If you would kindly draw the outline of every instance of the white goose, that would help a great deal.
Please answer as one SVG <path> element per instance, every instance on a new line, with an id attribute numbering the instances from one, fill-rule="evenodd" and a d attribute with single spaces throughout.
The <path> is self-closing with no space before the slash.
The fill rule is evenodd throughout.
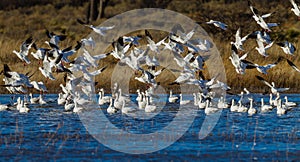
<path id="1" fill-rule="evenodd" d="M 264 104 L 264 100 L 265 99 L 261 98 L 261 111 L 262 113 L 267 112 L 273 109 L 274 108 L 270 105 L 266 105 Z"/>
<path id="2" fill-rule="evenodd" d="M 206 103 L 207 102 L 203 101 L 203 97 L 201 93 L 199 93 L 199 97 L 198 106 L 199 109 L 204 109 L 206 107 Z"/>
<path id="3" fill-rule="evenodd" d="M 109 30 L 113 29 L 115 26 L 115 25 L 105 27 L 101 27 L 101 26 L 96 27 L 92 25 L 87 24 L 82 21 L 78 19 L 77 18 L 77 22 L 80 23 L 80 24 L 90 28 L 91 29 L 98 34 L 102 35 L 100 36 L 104 36 L 106 35 L 106 31 Z"/>
<path id="4" fill-rule="evenodd" d="M 285 106 L 289 107 L 293 107 L 298 105 L 294 102 L 288 101 L 288 97 L 286 95 L 284 98 L 285 100 L 285 104 L 284 102 Z"/>
<path id="5" fill-rule="evenodd" d="M 98 94 L 99 94 L 98 103 L 99 105 L 103 105 L 110 102 L 110 98 L 112 97 L 108 96 L 104 96 L 104 90 L 105 89 L 101 88 Z"/>
<path id="6" fill-rule="evenodd" d="M 235 105 L 235 100 L 233 99 L 232 98 L 230 110 L 232 112 L 237 112 L 239 107 L 238 105 Z"/>
<path id="7" fill-rule="evenodd" d="M 8 109 L 8 105 L 2 104 L 0 104 L 0 111 L 4 111 Z"/>
<path id="8" fill-rule="evenodd" d="M 170 90 L 170 94 L 168 100 L 170 103 L 174 103 L 179 99 L 178 96 L 173 96 L 172 90 Z"/>
<path id="9" fill-rule="evenodd" d="M 248 110 L 248 108 L 243 105 L 242 106 L 242 102 L 240 99 L 238 103 L 239 103 L 239 104 L 237 112 L 241 112 L 239 113 L 243 112 L 247 112 Z"/>
<path id="10" fill-rule="evenodd" d="M 255 77 L 262 82 L 269 87 L 270 87 L 271 91 L 273 94 L 277 94 L 277 93 L 289 90 L 291 88 L 279 88 L 275 87 L 275 83 L 273 81 L 271 84 L 263 79 L 262 77 L 258 76 Z"/>
<path id="11" fill-rule="evenodd" d="M 248 110 L 248 114 L 251 116 L 255 114 L 257 110 L 254 108 L 253 107 L 253 99 L 251 98 L 249 98 L 250 102 L 250 106 Z"/>
<path id="12" fill-rule="evenodd" d="M 282 115 L 286 113 L 286 107 L 284 106 L 282 106 L 281 99 L 279 99 L 277 105 L 277 113 L 276 111 L 277 115 Z"/>
<path id="13" fill-rule="evenodd" d="M 144 92 L 141 92 L 141 99 L 142 100 L 138 101 L 138 108 L 140 109 L 144 109 L 146 105 L 146 101 L 147 103 L 146 98 L 146 97 Z"/>
<path id="14" fill-rule="evenodd" d="M 145 111 L 146 113 L 150 113 L 155 111 L 157 107 L 154 105 L 150 105 L 149 101 L 149 97 L 146 97 L 146 102 Z"/>
<path id="15" fill-rule="evenodd" d="M 42 105 L 47 103 L 43 98 L 43 97 L 40 93 L 39 98 L 39 104 L 41 104 Z"/>
<path id="16" fill-rule="evenodd" d="M 183 100 L 183 97 L 181 93 L 180 94 L 180 105 L 185 105 L 191 102 L 189 101 L 191 100 Z"/>
<path id="17" fill-rule="evenodd" d="M 25 105 L 23 100 L 20 101 L 19 112 L 22 113 L 27 113 L 31 110 L 26 106 L 26 103 Z"/>
<path id="18" fill-rule="evenodd" d="M 119 110 L 114 107 L 114 102 L 112 98 L 110 100 L 110 104 L 108 108 L 107 109 L 107 113 L 112 114 L 116 113 L 116 112 Z"/>
<path id="19" fill-rule="evenodd" d="M 210 101 L 208 100 L 206 100 L 206 106 L 204 111 L 206 115 L 208 115 L 214 113 L 215 113 L 219 110 L 221 110 L 216 107 L 214 107 L 210 106 Z"/>
<path id="20" fill-rule="evenodd" d="M 75 105 L 75 103 L 71 101 L 74 101 L 72 100 L 65 100 L 65 102 L 64 107 L 65 111 L 72 111 L 74 109 Z"/>
<path id="21" fill-rule="evenodd" d="M 133 113 L 137 111 L 134 107 L 125 107 L 126 102 L 124 101 L 126 100 L 123 100 L 123 104 L 121 110 L 122 113 L 124 114 Z"/>
<path id="22" fill-rule="evenodd" d="M 60 93 L 58 95 L 57 103 L 58 105 L 62 105 L 65 104 L 66 100 L 66 96 L 65 98 L 64 94 Z"/>
<path id="23" fill-rule="evenodd" d="M 32 93 L 29 94 L 30 98 L 30 103 L 33 104 L 40 102 L 39 101 L 39 97 L 36 97 L 34 98 Z"/>
<path id="24" fill-rule="evenodd" d="M 228 24 L 227 26 L 226 24 L 219 21 L 211 20 L 205 23 L 209 24 L 213 24 L 215 26 L 220 28 L 224 30 L 228 30 L 227 29 Z"/>
<path id="25" fill-rule="evenodd" d="M 291 43 L 287 41 L 283 41 L 285 42 L 280 42 L 276 44 L 279 45 L 281 47 L 285 54 L 290 55 L 294 55 L 295 51 L 296 51 L 296 47 Z"/>
<path id="26" fill-rule="evenodd" d="M 224 108 L 228 108 L 229 106 L 225 101 L 224 97 L 222 95 L 218 101 L 217 106 L 217 107 L 223 109 Z"/>
<path id="27" fill-rule="evenodd" d="M 28 53 L 33 43 L 33 41 L 32 37 L 29 37 L 29 38 L 25 40 L 22 44 L 20 48 L 20 51 L 18 52 L 14 50 L 13 49 L 13 53 L 15 53 L 20 60 L 21 58 L 21 60 L 26 62 L 26 64 L 30 64 L 30 61 L 27 56 L 28 56 Z"/>

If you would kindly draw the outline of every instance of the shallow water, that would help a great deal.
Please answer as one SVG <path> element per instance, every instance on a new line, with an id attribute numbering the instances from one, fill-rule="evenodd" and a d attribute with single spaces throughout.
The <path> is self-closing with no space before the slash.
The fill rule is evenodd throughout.
<path id="1" fill-rule="evenodd" d="M 151 153 L 135 155 L 115 151 L 103 145 L 90 135 L 86 128 L 81 121 L 79 115 L 74 113 L 64 112 L 63 106 L 58 106 L 54 101 L 44 106 L 37 105 L 29 105 L 30 113 L 26 114 L 21 114 L 16 111 L 6 111 L 0 112 L 1 138 L 0 136 L 1 156 L 0 161 L 9 160 L 66 160 L 70 161 L 77 160 L 106 160 L 115 161 L 120 160 L 124 161 L 147 160 L 176 160 L 180 161 L 185 160 L 189 161 L 196 160 L 204 161 L 211 160 L 225 161 L 250 160 L 268 161 L 275 160 L 286 161 L 300 160 L 300 108 L 296 107 L 289 111 L 285 115 L 277 116 L 276 109 L 267 113 L 259 113 L 249 117 L 246 113 L 237 113 L 231 112 L 227 109 L 222 110 L 221 115 L 216 125 L 206 138 L 200 140 L 198 137 L 200 129 L 206 115 L 203 110 L 199 110 L 194 107 L 193 102 L 185 106 L 182 109 L 192 109 L 191 113 L 196 116 L 188 130 L 183 136 L 170 146 L 164 149 Z M 110 121 L 118 128 L 131 133 L 140 134 L 147 134 L 155 132 L 167 127 L 168 124 L 172 122 L 179 108 L 177 104 L 166 104 L 159 113 L 145 115 L 143 119 L 139 118 L 142 116 L 126 115 L 119 113 L 111 115 L 107 114 L 105 108 L 93 110 L 92 113 L 103 112 Z M 288 94 L 289 100 L 295 102 L 300 106 L 300 94 Z M 11 95 L 0 95 L 0 103 L 7 103 L 11 100 Z M 255 108 L 259 108 L 261 95 L 255 95 Z M 46 95 L 46 100 L 55 100 L 58 96 L 54 94 L 52 95 Z M 108 140 L 116 140 L 120 134 L 113 134 Z M 119 146 L 132 151 L 138 148 L 127 146 Z M 169 139 L 161 139 L 156 143 L 160 144 Z M 180 123 L 176 129 L 185 129 Z M 232 98 L 237 98 L 237 96 L 227 96 L 228 101 Z M 187 116 L 182 120 L 187 120 L 191 114 L 184 114 Z M 264 96 L 266 104 L 268 102 L 268 96 Z M 192 96 L 186 96 L 185 99 L 192 99 Z M 171 136 L 173 132 L 165 132 Z M 164 100 L 159 100 L 160 103 L 164 103 Z M 100 125 L 103 123 L 96 123 Z"/>

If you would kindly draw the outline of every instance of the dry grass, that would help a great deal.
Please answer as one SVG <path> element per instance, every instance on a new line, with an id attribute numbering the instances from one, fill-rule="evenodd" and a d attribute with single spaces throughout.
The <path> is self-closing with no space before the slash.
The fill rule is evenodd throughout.
<path id="1" fill-rule="evenodd" d="M 60 34 L 64 32 L 68 35 L 68 39 L 62 43 L 61 47 L 66 47 L 71 45 L 75 45 L 77 41 L 89 34 L 91 31 L 75 22 L 77 18 L 84 18 L 85 10 L 87 5 L 85 2 L 83 6 L 72 6 L 66 5 L 58 9 L 53 5 L 49 4 L 45 5 L 39 5 L 6 11 L 2 10 L 0 12 L 0 64 L 6 63 L 10 66 L 12 70 L 22 73 L 30 72 L 34 74 L 31 80 L 39 80 L 46 81 L 46 79 L 42 76 L 38 70 L 39 64 L 31 55 L 29 58 L 33 63 L 24 67 L 22 62 L 11 52 L 18 49 L 23 40 L 32 35 L 39 46 L 47 47 L 43 43 L 47 38 L 45 32 L 45 28 Z M 230 4 L 226 4 L 214 1 L 207 3 L 201 4 L 197 1 L 192 1 L 188 4 L 184 1 L 172 1 L 166 8 L 183 13 L 190 17 L 197 22 L 204 22 L 213 19 L 223 21 L 229 25 L 229 30 L 224 32 L 206 24 L 199 24 L 210 34 L 218 48 L 223 59 L 224 65 L 226 70 L 227 82 L 235 91 L 239 91 L 244 87 L 256 91 L 260 91 L 269 90 L 265 86 L 255 79 L 255 75 L 261 75 L 255 69 L 247 71 L 246 75 L 240 76 L 236 75 L 235 71 L 228 58 L 231 52 L 229 42 L 233 40 L 235 32 L 241 26 L 243 35 L 255 30 L 260 30 L 251 17 L 251 13 L 246 1 L 240 1 Z M 296 47 L 300 47 L 298 40 L 300 32 L 300 24 L 297 20 L 296 16 L 288 9 L 292 6 L 285 1 L 271 2 L 270 9 L 264 6 L 265 1 L 260 2 L 258 0 L 253 3 L 258 9 L 265 13 L 276 11 L 275 15 L 268 19 L 271 22 L 281 22 L 280 27 L 274 28 L 272 35 L 277 41 L 284 40 L 288 40 L 294 43 Z M 299 83 L 300 75 L 289 67 L 286 62 L 281 62 L 279 66 L 270 70 L 268 75 L 262 77 L 269 81 L 275 81 L 278 86 L 292 87 L 292 92 L 298 92 Z M 278 46 L 274 46 L 269 50 L 270 56 L 266 59 L 262 57 L 254 50 L 249 54 L 248 60 L 252 61 L 259 64 L 265 64 L 275 62 L 279 56 L 287 57 Z M 116 60 L 109 58 L 103 62 L 99 63 L 101 67 L 107 65 L 107 70 L 100 76 L 95 78 L 99 83 L 96 88 L 104 87 L 108 90 L 110 87 L 110 77 Z M 112 0 L 111 5 L 106 8 L 107 18 L 128 10 L 141 7 L 141 4 L 136 5 L 125 3 L 128 1 L 121 1 L 114 4 Z M 58 85 L 63 81 L 62 74 L 54 74 L 58 81 L 47 81 L 48 89 L 52 92 L 56 92 L 60 90 Z M 296 65 L 300 66 L 299 55 L 298 50 L 294 57 L 289 57 Z M 245 44 L 245 48 L 250 51 L 255 45 L 255 41 L 251 40 Z M 142 86 L 141 84 L 136 82 L 132 79 L 130 83 L 133 92 L 135 88 Z M 168 82 L 174 78 L 165 71 L 165 75 L 169 76 Z M 0 93 L 7 93 L 6 88 L 1 88 Z M 98 24 L 106 19 L 103 19 L 93 23 Z M 188 6 L 183 8 L 183 3 Z M 170 88 L 166 85 L 163 86 Z"/>

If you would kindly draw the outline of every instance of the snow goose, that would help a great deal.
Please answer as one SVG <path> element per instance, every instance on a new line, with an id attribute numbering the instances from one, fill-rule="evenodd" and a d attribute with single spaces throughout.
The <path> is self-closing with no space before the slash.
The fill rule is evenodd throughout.
<path id="1" fill-rule="evenodd" d="M 86 48 L 87 46 L 92 48 L 94 51 L 95 46 L 96 46 L 95 42 L 92 37 L 90 37 L 87 39 L 85 38 L 80 40 L 81 44 L 82 42 L 82 47 Z"/>
<path id="2" fill-rule="evenodd" d="M 99 94 L 98 104 L 100 105 L 104 105 L 105 103 L 109 103 L 110 102 L 110 98 L 112 97 L 108 96 L 105 96 L 104 94 L 104 90 L 105 89 L 101 88 L 98 94 Z"/>
<path id="3" fill-rule="evenodd" d="M 290 10 L 294 12 L 294 13 L 298 18 L 299 20 L 300 16 L 300 12 L 299 7 L 295 2 L 294 0 L 290 0 L 290 1 L 293 6 L 294 7 Z"/>
<path id="4" fill-rule="evenodd" d="M 43 97 L 40 93 L 39 98 L 39 104 L 41 104 L 42 105 L 47 103 L 43 98 Z"/>
<path id="5" fill-rule="evenodd" d="M 278 100 L 277 109 L 277 113 L 276 111 L 277 115 L 281 116 L 279 115 L 282 115 L 286 113 L 286 107 L 282 105 L 281 100 L 281 99 Z"/>
<path id="6" fill-rule="evenodd" d="M 278 57 L 280 58 L 274 63 L 261 66 L 262 65 L 254 64 L 254 66 L 256 66 L 257 71 L 263 74 L 267 74 L 267 71 L 272 68 L 276 66 L 282 59 L 282 57 Z"/>
<path id="7" fill-rule="evenodd" d="M 64 107 L 65 111 L 72 111 L 74 109 L 75 105 L 74 101 L 69 99 L 70 100 L 65 100 Z"/>
<path id="8" fill-rule="evenodd" d="M 151 35 L 148 30 L 145 30 L 146 39 L 148 43 L 147 45 L 151 51 L 152 51 L 158 54 L 159 52 L 159 47 L 162 43 L 164 40 L 163 38 L 163 40 L 156 43 L 154 42 Z"/>
<path id="9" fill-rule="evenodd" d="M 216 27 L 220 28 L 224 30 L 227 30 L 227 25 L 226 24 L 219 21 L 211 20 L 205 23 L 210 24 L 212 24 Z"/>
<path id="10" fill-rule="evenodd" d="M 136 89 L 138 90 L 135 92 L 137 92 L 137 96 L 136 101 L 138 102 L 142 100 L 142 95 L 140 89 Z"/>
<path id="11" fill-rule="evenodd" d="M 50 39 L 49 43 L 51 43 L 57 46 L 58 46 L 59 42 L 65 40 L 66 39 L 66 35 L 61 35 L 53 34 L 55 33 L 48 31 L 50 30 L 46 30 L 46 34 Z"/>
<path id="12" fill-rule="evenodd" d="M 204 99 L 203 101 L 203 97 L 201 93 L 197 96 L 199 96 L 198 107 L 200 109 L 204 109 L 206 105 L 206 103 Z"/>
<path id="13" fill-rule="evenodd" d="M 255 47 L 255 48 L 258 52 L 259 54 L 265 57 L 268 57 L 269 55 L 266 51 L 270 48 L 271 48 L 274 42 L 272 42 L 269 44 L 268 44 L 265 46 L 263 42 L 258 39 L 256 40 L 257 42 L 258 47 Z"/>
<path id="14" fill-rule="evenodd" d="M 101 26 L 96 27 L 92 25 L 87 24 L 82 21 L 78 19 L 77 18 L 77 22 L 80 23 L 80 24 L 88 27 L 98 34 L 102 36 L 105 36 L 106 35 L 106 31 L 109 30 L 113 29 L 115 26 L 115 25 L 105 27 L 101 27 Z"/>
<path id="15" fill-rule="evenodd" d="M 29 37 L 29 38 L 25 40 L 22 44 L 20 48 L 20 51 L 18 52 L 14 50 L 13 49 L 13 53 L 15 53 L 20 60 L 21 58 L 21 60 L 26 62 L 26 64 L 29 64 L 30 62 L 27 56 L 28 56 L 28 53 L 33 43 L 33 41 L 32 37 Z"/>
<path id="16" fill-rule="evenodd" d="M 174 103 L 179 99 L 178 96 L 174 96 L 172 92 L 172 90 L 170 90 L 168 101 L 171 103 Z"/>
<path id="17" fill-rule="evenodd" d="M 252 16 L 259 26 L 265 30 L 269 32 L 271 32 L 271 29 L 269 28 L 274 27 L 279 25 L 276 23 L 266 23 L 264 20 L 264 18 L 266 18 L 272 15 L 272 13 L 265 14 L 261 16 L 260 14 L 259 16 L 258 10 L 252 6 L 253 5 L 249 2 L 251 1 L 248 1 L 248 4 L 253 14 L 253 16 Z"/>
<path id="18" fill-rule="evenodd" d="M 42 81 L 36 82 L 38 81 L 31 81 L 30 83 L 34 86 L 32 87 L 41 92 L 47 92 L 47 88 L 46 87 Z"/>
<path id="19" fill-rule="evenodd" d="M 239 107 L 238 105 L 235 105 L 235 101 L 236 100 L 232 99 L 230 109 L 231 112 L 237 112 Z"/>
<path id="20" fill-rule="evenodd" d="M 217 106 L 219 108 L 224 109 L 222 108 L 227 108 L 230 106 L 225 102 L 225 98 L 222 96 L 221 96 L 218 101 Z"/>
<path id="21" fill-rule="evenodd" d="M 8 105 L 2 104 L 0 104 L 0 111 L 4 111 L 8 109 Z"/>
<path id="22" fill-rule="evenodd" d="M 240 99 L 238 103 L 239 103 L 239 104 L 237 112 L 241 112 L 239 113 L 243 112 L 247 112 L 248 110 L 248 108 L 243 105 L 242 106 L 242 102 Z"/>
<path id="23" fill-rule="evenodd" d="M 276 93 L 281 92 L 289 90 L 289 88 L 279 88 L 275 87 L 275 83 L 273 81 L 271 84 L 263 79 L 262 77 L 258 76 L 255 77 L 262 82 L 269 87 L 270 87 L 271 91 L 273 94 L 278 94 Z"/>
<path id="24" fill-rule="evenodd" d="M 235 42 L 231 42 L 231 44 L 235 45 L 235 47 L 239 50 L 244 51 L 243 46 L 243 44 L 247 39 L 250 34 L 248 34 L 242 38 L 241 37 L 241 28 L 239 28 L 236 33 L 235 38 Z"/>
<path id="25" fill-rule="evenodd" d="M 157 106 L 153 105 L 150 105 L 149 98 L 150 97 L 146 97 L 146 101 L 145 112 L 148 113 L 154 112 L 156 110 Z"/>
<path id="26" fill-rule="evenodd" d="M 181 93 L 180 94 L 180 105 L 185 105 L 191 102 L 189 101 L 191 100 L 183 100 L 183 97 Z"/>
<path id="27" fill-rule="evenodd" d="M 66 100 L 66 96 L 65 98 L 64 94 L 60 93 L 58 95 L 57 103 L 58 105 L 62 105 L 65 104 Z"/>
<path id="28" fill-rule="evenodd" d="M 22 113 L 28 113 L 30 110 L 26 105 L 24 102 L 24 100 L 21 100 L 20 103 L 19 112 Z"/>
<path id="29" fill-rule="evenodd" d="M 204 111 L 206 115 L 212 114 L 215 113 L 220 110 L 221 109 L 219 109 L 216 107 L 214 107 L 210 106 L 210 101 L 208 100 L 206 100 L 206 106 Z"/>
<path id="30" fill-rule="evenodd" d="M 125 114 L 132 113 L 136 112 L 136 109 L 133 107 L 126 107 L 125 104 L 126 104 L 125 100 L 123 100 L 123 104 L 121 110 L 122 113 Z"/>
<path id="31" fill-rule="evenodd" d="M 169 37 L 171 41 L 183 44 L 186 44 L 193 36 L 195 32 L 196 28 L 192 29 L 190 32 L 186 33 L 183 33 L 183 32 L 179 30 L 177 31 L 177 35 L 173 33 L 171 33 Z"/>
<path id="32" fill-rule="evenodd" d="M 32 94 L 32 93 L 29 94 L 30 98 L 30 103 L 33 104 L 40 102 L 39 101 L 39 97 L 35 97 L 35 99 Z"/>
<path id="33" fill-rule="evenodd" d="M 249 68 L 249 63 L 248 65 L 245 61 L 246 56 L 247 58 L 248 53 L 246 53 L 240 57 L 239 58 L 238 52 L 235 46 L 233 44 L 231 47 L 231 52 L 232 50 L 231 56 L 229 58 L 232 64 L 235 68 L 236 72 L 239 74 L 245 74 L 246 67 L 247 68 Z"/>
<path id="34" fill-rule="evenodd" d="M 49 61 L 47 56 L 45 56 L 43 62 L 43 66 L 41 67 L 39 67 L 39 69 L 43 75 L 45 77 L 50 79 L 51 80 L 55 80 L 55 79 L 52 74 L 52 67 L 55 66 L 51 63 Z"/>
<path id="35" fill-rule="evenodd" d="M 250 102 L 250 106 L 248 110 L 248 114 L 251 116 L 255 114 L 256 113 L 256 109 L 254 108 L 253 107 L 253 99 L 251 98 L 249 98 Z"/>
<path id="36" fill-rule="evenodd" d="M 265 99 L 261 98 L 261 111 L 262 113 L 267 112 L 273 109 L 274 108 L 270 105 L 268 105 L 264 104 L 264 100 Z"/>
<path id="37" fill-rule="evenodd" d="M 138 41 L 142 38 L 139 36 L 123 36 L 123 42 L 129 43 L 134 45 L 137 46 L 139 45 L 139 42 Z"/>
<path id="38" fill-rule="evenodd" d="M 43 60 L 47 52 L 51 50 L 50 49 L 42 48 L 38 48 L 34 42 L 32 46 L 36 51 L 35 53 L 33 52 L 31 52 L 31 54 L 35 59 L 39 60 Z"/>
<path id="39" fill-rule="evenodd" d="M 114 101 L 112 97 L 110 100 L 109 108 L 108 106 L 107 111 L 107 113 L 112 114 L 113 114 L 117 112 L 119 110 L 114 107 Z"/>
<path id="40" fill-rule="evenodd" d="M 294 55 L 295 51 L 296 51 L 296 47 L 291 43 L 287 41 L 282 42 L 276 43 L 276 44 L 280 46 L 280 47 L 283 51 L 285 54 L 290 55 Z"/>
<path id="41" fill-rule="evenodd" d="M 285 104 L 284 102 L 285 106 L 289 107 L 293 107 L 297 105 L 296 104 L 295 102 L 288 101 L 288 97 L 286 96 L 284 97 L 285 101 Z"/>
<path id="42" fill-rule="evenodd" d="M 86 49 L 83 49 L 83 53 L 84 59 L 89 63 L 87 64 L 93 67 L 98 67 L 98 63 L 96 63 L 100 60 L 105 58 L 110 55 L 110 53 L 100 54 L 92 56 Z"/>
<path id="43" fill-rule="evenodd" d="M 138 108 L 140 109 L 144 109 L 146 105 L 146 97 L 144 92 L 141 92 L 141 99 L 142 100 L 138 101 Z"/>

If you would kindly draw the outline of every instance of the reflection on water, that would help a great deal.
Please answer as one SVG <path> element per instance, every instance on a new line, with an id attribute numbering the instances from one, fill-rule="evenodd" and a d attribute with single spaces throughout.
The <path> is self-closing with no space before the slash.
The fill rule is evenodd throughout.
<path id="1" fill-rule="evenodd" d="M 300 135 L 300 110 L 297 106 L 286 114 L 281 116 L 276 116 L 276 108 L 267 113 L 259 113 L 253 116 L 248 116 L 247 113 L 234 113 L 224 109 L 218 123 L 208 137 L 202 140 L 198 139 L 199 132 L 204 119 L 205 115 L 203 110 L 196 110 L 197 116 L 188 131 L 175 143 L 169 147 L 160 151 L 143 155 L 130 155 L 112 150 L 104 146 L 96 140 L 86 131 L 77 114 L 65 112 L 63 106 L 59 106 L 54 102 L 46 105 L 42 108 L 38 105 L 28 105 L 31 110 L 29 114 L 21 114 L 16 111 L 6 111 L 0 112 L 1 134 L 0 140 L 1 150 L 1 160 L 9 159 L 18 160 L 22 159 L 33 160 L 47 159 L 48 160 L 91 160 L 95 159 L 108 160 L 124 160 L 129 161 L 138 159 L 159 160 L 184 160 L 188 161 L 197 160 L 222 160 L 220 161 L 237 160 L 285 160 L 292 161 L 300 158 L 300 149 L 299 145 Z M 148 118 L 146 117 L 142 120 L 132 115 L 123 115 L 119 113 L 107 116 L 117 127 L 132 133 L 151 133 L 161 129 L 168 125 L 175 116 L 178 109 L 177 104 L 166 104 L 160 112 Z M 300 94 L 288 95 L 290 101 L 300 104 Z M 0 100 L 1 103 L 9 103 L 11 96 L 7 95 L 1 95 Z M 258 94 L 255 98 L 254 108 L 260 107 L 260 97 Z M 56 99 L 57 95 L 47 95 L 45 99 L 49 100 Z M 92 111 L 102 111 L 106 114 L 106 107 Z M 192 102 L 184 108 L 195 108 Z M 114 134 L 115 138 L 109 140 L 118 139 L 118 134 Z M 267 103 L 268 101 L 268 96 L 264 96 Z M 229 101 L 233 96 L 227 96 Z M 192 97 L 187 97 L 187 99 L 192 99 Z M 178 129 L 182 129 L 179 124 Z M 190 117 L 187 113 L 186 118 Z M 171 134 L 174 132 L 167 132 Z"/>

